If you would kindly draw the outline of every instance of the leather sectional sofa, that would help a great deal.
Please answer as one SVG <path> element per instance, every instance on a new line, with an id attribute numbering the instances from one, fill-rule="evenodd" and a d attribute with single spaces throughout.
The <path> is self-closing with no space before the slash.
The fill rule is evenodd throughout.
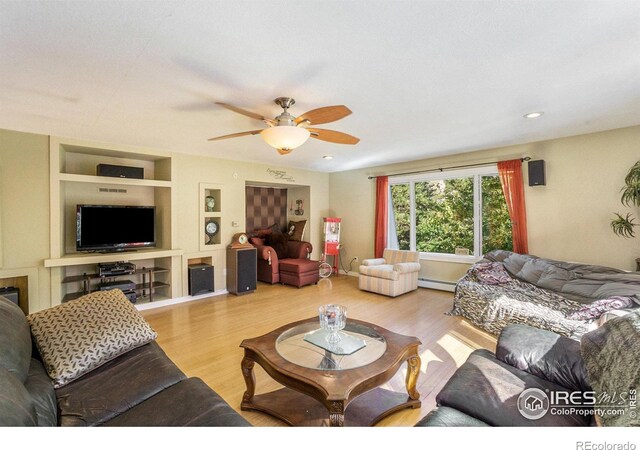
<path id="1" fill-rule="evenodd" d="M 595 302 L 621 296 L 632 299 L 634 306 L 624 310 L 629 312 L 637 309 L 640 302 L 640 273 L 600 266 L 559 261 L 501 250 L 495 250 L 488 253 L 457 282 L 451 314 L 463 317 L 476 326 L 497 336 L 506 325 L 515 323 L 524 324 L 551 331 L 577 340 L 585 333 L 597 328 L 601 322 L 574 317 L 576 311 Z M 494 279 L 484 280 L 477 268 L 488 264 L 497 266 L 505 273 L 507 279 L 498 282 Z"/>
<path id="2" fill-rule="evenodd" d="M 155 341 L 129 351 L 58 389 L 54 389 L 54 384 L 47 374 L 37 350 L 33 344 L 29 325 L 20 307 L 0 296 L 0 426 L 249 426 L 248 422 L 228 405 L 223 399 L 198 378 L 188 378 L 166 355 Z"/>
<path id="3" fill-rule="evenodd" d="M 535 420 L 525 417 L 518 408 L 518 400 L 523 391 L 530 388 L 536 388 L 544 392 L 583 392 L 592 390 L 587 378 L 587 371 L 581 355 L 580 342 L 549 331 L 518 324 L 505 327 L 499 337 L 495 354 L 485 349 L 475 350 L 463 365 L 458 369 L 436 397 L 437 407 L 415 425 L 417 426 L 595 426 L 593 408 L 581 407 L 571 414 L 547 414 Z"/>

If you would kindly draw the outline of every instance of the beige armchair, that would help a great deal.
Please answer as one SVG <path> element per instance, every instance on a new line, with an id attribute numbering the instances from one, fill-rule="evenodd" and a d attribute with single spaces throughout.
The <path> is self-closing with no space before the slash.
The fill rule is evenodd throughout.
<path id="1" fill-rule="evenodd" d="M 404 293 L 417 289 L 418 274 L 420 269 L 419 258 L 419 252 L 385 249 L 383 254 L 383 258 L 367 259 L 363 260 L 359 270 L 359 289 L 394 297 Z"/>

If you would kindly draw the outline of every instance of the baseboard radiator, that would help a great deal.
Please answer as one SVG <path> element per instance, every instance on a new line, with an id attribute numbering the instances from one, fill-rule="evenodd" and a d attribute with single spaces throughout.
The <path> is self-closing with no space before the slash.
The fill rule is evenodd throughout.
<path id="1" fill-rule="evenodd" d="M 456 284 L 456 282 L 445 281 L 428 279 L 424 278 L 418 278 L 418 286 L 421 287 L 439 290 L 451 292 L 454 292 Z"/>

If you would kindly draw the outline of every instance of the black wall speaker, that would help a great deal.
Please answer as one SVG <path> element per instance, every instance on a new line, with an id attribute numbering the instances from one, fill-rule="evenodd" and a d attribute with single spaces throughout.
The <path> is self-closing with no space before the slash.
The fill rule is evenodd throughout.
<path id="1" fill-rule="evenodd" d="M 545 176 L 545 164 L 544 160 L 538 160 L 534 161 L 528 161 L 528 172 L 529 186 L 542 186 L 546 185 Z"/>
<path id="2" fill-rule="evenodd" d="M 144 179 L 144 168 L 139 167 L 125 166 L 114 165 L 104 164 L 97 164 L 97 176 L 114 177 L 123 178 Z"/>
<path id="3" fill-rule="evenodd" d="M 214 267 L 208 264 L 190 264 L 188 268 L 189 295 L 196 295 L 207 292 L 214 292 Z"/>

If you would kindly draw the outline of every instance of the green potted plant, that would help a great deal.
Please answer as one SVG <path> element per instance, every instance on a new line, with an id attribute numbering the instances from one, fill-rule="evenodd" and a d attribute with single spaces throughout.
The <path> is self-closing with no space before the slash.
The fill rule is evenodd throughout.
<path id="1" fill-rule="evenodd" d="M 630 169 L 625 178 L 625 185 L 621 190 L 621 203 L 628 207 L 640 207 L 640 161 L 637 161 Z M 616 235 L 627 238 L 631 238 L 635 237 L 635 232 L 634 228 L 639 224 L 634 222 L 634 218 L 630 212 L 623 216 L 618 213 L 614 213 L 616 217 L 611 222 L 611 228 Z M 640 257 L 636 261 L 638 266 L 636 270 L 640 270 Z"/>

